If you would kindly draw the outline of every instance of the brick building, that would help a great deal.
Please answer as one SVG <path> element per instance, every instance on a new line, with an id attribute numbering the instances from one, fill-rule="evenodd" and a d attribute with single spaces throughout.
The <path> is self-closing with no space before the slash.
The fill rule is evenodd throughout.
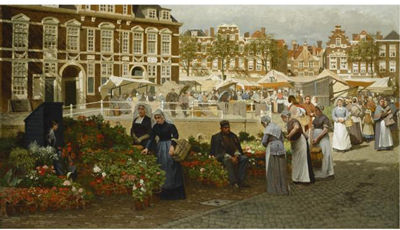
<path id="1" fill-rule="evenodd" d="M 345 77 L 350 76 L 351 72 L 348 66 L 348 53 L 351 47 L 348 37 L 345 35 L 345 31 L 341 29 L 341 25 L 336 25 L 334 30 L 333 30 L 326 47 L 324 55 L 325 59 L 325 68 L 333 72 L 338 74 L 338 76 Z"/>
<path id="2" fill-rule="evenodd" d="M 11 100 L 28 100 L 33 105 L 45 101 L 60 101 L 67 105 L 72 104 L 81 104 L 101 100 L 98 88 L 110 75 L 148 79 L 158 84 L 170 80 L 179 81 L 179 29 L 181 25 L 171 14 L 171 10 L 155 5 L 63 5 L 55 6 L 27 5 L 1 5 L 0 10 L 1 17 L 0 26 L 0 83 L 1 89 L 0 112 L 8 112 Z"/>
<path id="3" fill-rule="evenodd" d="M 216 33 L 214 28 L 212 26 L 208 31 L 204 31 L 196 29 L 185 31 L 184 35 L 189 35 L 196 38 L 199 45 L 198 51 L 196 55 L 198 57 L 192 62 L 191 69 L 191 75 L 199 76 L 197 75 L 221 74 L 222 61 L 217 59 L 211 60 L 208 59 L 207 48 L 212 46 L 213 42 L 216 38 L 219 35 L 235 42 L 238 46 L 238 55 L 235 57 L 230 59 L 229 63 L 225 63 L 225 74 L 229 76 L 240 76 L 263 75 L 270 70 L 270 65 L 267 61 L 267 71 L 265 68 L 260 59 L 260 54 L 250 52 L 246 52 L 245 47 L 248 44 L 253 40 L 267 36 L 265 28 L 255 31 L 252 35 L 248 32 L 244 33 L 244 36 L 240 36 L 240 28 L 236 25 L 229 25 L 223 24 L 218 27 Z M 286 47 L 284 40 L 274 40 L 282 47 Z M 187 63 L 180 63 L 183 66 Z M 286 69 L 286 61 L 285 63 L 285 71 Z"/>
<path id="4" fill-rule="evenodd" d="M 400 87 L 399 82 L 400 72 L 399 67 L 400 69 L 400 36 L 396 31 L 392 31 L 386 36 L 382 39 L 375 41 L 379 49 L 379 57 L 377 63 L 379 68 L 378 71 L 378 75 L 381 77 L 390 77 L 396 82 L 397 88 L 397 93 L 399 92 L 398 90 Z"/>
<path id="5" fill-rule="evenodd" d="M 299 77 L 308 76 L 317 76 L 320 72 L 323 67 L 323 53 L 324 51 L 322 47 L 322 41 L 317 41 L 317 46 L 310 46 L 305 43 L 302 46 L 298 45 L 296 41 L 292 41 L 292 49 L 288 53 L 288 71 L 291 76 L 301 76 Z"/>

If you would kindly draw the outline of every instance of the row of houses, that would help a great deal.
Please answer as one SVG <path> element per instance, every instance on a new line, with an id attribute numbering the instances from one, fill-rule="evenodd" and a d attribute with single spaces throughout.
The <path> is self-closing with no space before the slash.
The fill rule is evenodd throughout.
<path id="1" fill-rule="evenodd" d="M 170 9 L 163 8 L 157 5 L 0 5 L 0 95 L 0 112 L 12 111 L 14 101 L 36 104 L 46 101 L 63 101 L 65 105 L 90 103 L 101 99 L 97 88 L 112 75 L 147 79 L 158 84 L 172 80 L 177 81 L 179 77 L 179 29 L 182 24 L 173 17 Z"/>
<path id="2" fill-rule="evenodd" d="M 400 39 L 399 34 L 393 31 L 384 37 L 378 32 L 372 36 L 364 30 L 357 34 L 352 34 L 352 39 L 348 39 L 345 32 L 340 25 L 336 25 L 323 49 L 322 41 L 317 41 L 317 45 L 301 44 L 293 40 L 289 50 L 285 41 L 281 39 L 277 40 L 281 46 L 287 49 L 287 58 L 286 67 L 278 70 L 292 76 L 297 76 L 304 77 L 317 75 L 324 69 L 328 69 L 336 73 L 342 77 L 385 77 L 389 76 L 398 78 L 399 74 L 399 50 Z M 249 76 L 256 74 L 262 75 L 270 70 L 270 63 L 267 64 L 267 69 L 261 64 L 260 55 L 243 52 L 243 47 L 248 44 L 253 40 L 261 38 L 267 34 L 265 28 L 256 31 L 251 35 L 247 32 L 240 36 L 240 31 L 237 25 L 220 25 L 217 30 L 217 35 L 226 36 L 231 40 L 237 42 L 240 51 L 237 57 L 231 59 L 231 63 L 227 64 L 227 73 L 233 76 L 239 75 L 244 72 Z M 213 26 L 209 31 L 195 30 L 188 30 L 183 34 L 195 37 L 199 45 L 197 58 L 192 64 L 192 75 L 211 74 L 220 74 L 222 64 L 220 60 L 216 59 L 212 60 L 207 59 L 206 48 L 211 46 L 216 37 Z M 350 49 L 362 41 L 373 41 L 379 49 L 379 54 L 376 59 L 370 62 L 358 60 L 356 61 L 349 58 Z M 182 66 L 187 63 L 181 63 Z"/>

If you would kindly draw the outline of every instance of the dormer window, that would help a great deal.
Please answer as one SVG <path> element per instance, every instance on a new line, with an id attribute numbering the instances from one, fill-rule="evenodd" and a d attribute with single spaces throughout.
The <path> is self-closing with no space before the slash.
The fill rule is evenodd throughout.
<path id="1" fill-rule="evenodd" d="M 170 20 L 170 12 L 165 10 L 163 12 L 162 10 L 162 15 L 161 16 L 162 20 Z"/>
<path id="2" fill-rule="evenodd" d="M 148 17 L 154 19 L 156 19 L 157 18 L 156 11 L 155 9 L 148 9 Z"/>
<path id="3" fill-rule="evenodd" d="M 123 5 L 123 13 L 124 15 L 128 14 L 128 6 L 127 5 Z"/>
<path id="4" fill-rule="evenodd" d="M 103 12 L 107 12 L 112 13 L 114 12 L 114 5 L 100 5 L 99 10 Z"/>
<path id="5" fill-rule="evenodd" d="M 341 38 L 336 38 L 336 46 L 340 46 L 341 44 Z"/>

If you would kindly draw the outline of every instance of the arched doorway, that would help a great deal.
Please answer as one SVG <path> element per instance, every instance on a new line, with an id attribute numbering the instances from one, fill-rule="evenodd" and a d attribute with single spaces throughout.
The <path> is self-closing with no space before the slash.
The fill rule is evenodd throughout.
<path id="1" fill-rule="evenodd" d="M 144 69 L 141 67 L 137 66 L 133 68 L 131 72 L 131 75 L 135 78 L 143 78 L 144 76 Z"/>
<path id="2" fill-rule="evenodd" d="M 81 69 L 77 66 L 73 65 L 68 65 L 70 66 L 65 67 L 62 73 L 62 98 L 65 106 L 74 105 L 78 104 L 79 100 L 78 96 L 78 92 L 80 88 L 79 85 L 79 81 L 78 79 L 82 78 L 82 73 Z"/>

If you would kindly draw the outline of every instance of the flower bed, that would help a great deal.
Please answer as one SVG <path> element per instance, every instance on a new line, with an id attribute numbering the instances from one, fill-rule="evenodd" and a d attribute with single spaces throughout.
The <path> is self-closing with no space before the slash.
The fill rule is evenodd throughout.
<path id="1" fill-rule="evenodd" d="M 180 162 L 183 167 L 185 174 L 187 174 L 190 179 L 202 183 L 200 184 L 214 185 L 218 187 L 224 186 L 228 184 L 228 176 L 227 172 L 222 165 L 222 164 L 217 161 L 214 157 L 209 155 L 206 153 L 197 153 L 192 151 L 184 162 Z"/>
<path id="2" fill-rule="evenodd" d="M 41 211 L 65 209 L 73 209 L 86 207 L 92 197 L 91 193 L 82 188 L 79 188 L 72 186 L 45 188 L 40 187 L 20 188 L 11 187 L 9 188 L 5 188 L 0 194 L 0 203 L 5 209 L 8 215 L 18 214 L 28 212 L 32 213 L 37 211 Z"/>

